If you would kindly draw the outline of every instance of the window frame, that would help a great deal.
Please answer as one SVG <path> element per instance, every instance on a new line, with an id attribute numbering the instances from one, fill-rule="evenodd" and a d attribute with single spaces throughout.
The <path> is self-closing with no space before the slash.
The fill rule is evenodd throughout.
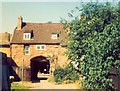
<path id="1" fill-rule="evenodd" d="M 24 40 L 30 40 L 31 38 L 31 33 L 24 33 Z"/>
<path id="2" fill-rule="evenodd" d="M 34 45 L 36 46 L 36 50 L 44 50 L 46 49 L 46 45 L 44 44 L 40 44 L 42 45 Z M 44 49 L 42 48 L 44 45 Z M 39 49 L 38 48 L 39 46 Z"/>
<path id="3" fill-rule="evenodd" d="M 26 55 L 30 55 L 30 45 L 24 45 L 24 54 Z M 26 47 L 28 46 L 28 49 L 26 51 Z M 28 52 L 28 53 L 27 54 L 27 52 Z"/>
<path id="4" fill-rule="evenodd" d="M 58 35 L 60 35 L 56 33 L 52 33 L 51 37 L 53 38 L 51 39 L 58 39 Z"/>

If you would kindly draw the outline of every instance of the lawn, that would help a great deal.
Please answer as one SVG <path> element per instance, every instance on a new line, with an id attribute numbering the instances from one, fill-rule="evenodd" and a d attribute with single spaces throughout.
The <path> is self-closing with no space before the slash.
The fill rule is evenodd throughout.
<path id="1" fill-rule="evenodd" d="M 16 82 L 13 82 L 11 85 L 11 89 L 16 89 L 14 90 L 21 89 L 21 90 L 24 89 L 28 89 L 28 87 L 24 86 L 23 85 Z"/>

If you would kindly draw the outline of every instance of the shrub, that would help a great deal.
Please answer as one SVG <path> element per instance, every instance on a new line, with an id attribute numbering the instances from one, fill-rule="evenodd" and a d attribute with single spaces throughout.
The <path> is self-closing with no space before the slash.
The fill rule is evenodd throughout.
<path id="1" fill-rule="evenodd" d="M 64 80 L 75 81 L 75 80 L 79 80 L 79 77 L 75 69 L 72 64 L 68 64 L 65 68 L 65 69 L 66 74 Z"/>
<path id="2" fill-rule="evenodd" d="M 73 82 L 77 80 L 79 80 L 79 75 L 78 77 L 77 73 L 72 64 L 68 64 L 64 69 L 59 67 L 60 68 L 56 68 L 54 72 L 54 79 L 56 83 L 61 83 L 65 81 L 69 82 Z"/>
<path id="3" fill-rule="evenodd" d="M 63 68 L 59 67 L 55 69 L 54 74 L 54 81 L 58 83 L 61 83 L 63 81 L 63 77 L 64 78 L 66 74 L 65 75 L 65 70 Z"/>

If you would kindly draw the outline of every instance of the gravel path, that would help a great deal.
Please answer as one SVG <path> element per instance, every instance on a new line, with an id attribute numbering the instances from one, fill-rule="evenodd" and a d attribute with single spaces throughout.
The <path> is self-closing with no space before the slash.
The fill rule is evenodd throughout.
<path id="1" fill-rule="evenodd" d="M 42 81 L 38 83 L 25 82 L 21 83 L 23 82 L 17 82 L 20 84 L 26 86 L 30 89 L 77 89 L 77 85 L 75 84 L 63 84 L 57 85 L 54 83 L 49 82 L 46 80 L 42 80 Z"/>

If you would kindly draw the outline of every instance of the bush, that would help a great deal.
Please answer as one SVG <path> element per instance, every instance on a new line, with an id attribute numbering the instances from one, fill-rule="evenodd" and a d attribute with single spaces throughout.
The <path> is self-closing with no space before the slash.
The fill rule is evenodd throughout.
<path id="1" fill-rule="evenodd" d="M 65 69 L 66 74 L 64 80 L 71 80 L 72 81 L 79 80 L 79 77 L 76 70 L 75 69 L 72 64 L 68 64 Z"/>
<path id="2" fill-rule="evenodd" d="M 60 68 L 56 68 L 54 72 L 54 78 L 55 82 L 60 83 L 62 82 L 64 77 L 65 77 L 66 73 L 65 75 L 65 70 L 59 67 Z"/>
<path id="3" fill-rule="evenodd" d="M 64 69 L 59 67 L 60 68 L 56 68 L 54 72 L 54 79 L 56 83 L 61 83 L 65 81 L 70 82 L 68 83 L 72 82 L 76 82 L 74 81 L 79 80 L 79 75 L 78 77 L 77 73 L 72 64 L 68 64 Z"/>

